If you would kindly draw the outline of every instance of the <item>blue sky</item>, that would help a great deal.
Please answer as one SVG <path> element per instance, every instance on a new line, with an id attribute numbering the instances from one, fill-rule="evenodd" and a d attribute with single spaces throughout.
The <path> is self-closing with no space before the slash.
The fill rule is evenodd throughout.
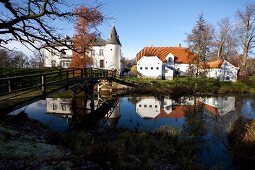
<path id="1" fill-rule="evenodd" d="M 123 56 L 132 59 L 144 46 L 177 46 L 180 44 L 186 46 L 185 40 L 188 32 L 190 33 L 198 18 L 199 14 L 203 13 L 206 21 L 211 24 L 216 25 L 222 18 L 229 17 L 230 19 L 234 19 L 236 11 L 241 8 L 241 11 L 250 0 L 174 0 L 102 0 L 97 1 L 104 3 L 101 9 L 103 13 L 107 17 L 113 17 L 115 20 L 109 20 L 98 27 L 102 34 L 102 38 L 107 39 L 113 22 L 114 22 L 122 44 L 122 48 Z M 63 33 L 71 36 L 74 32 L 73 24 L 67 23 L 63 32 Z"/>
<path id="2" fill-rule="evenodd" d="M 197 19 L 199 14 L 203 13 L 206 21 L 211 24 L 215 25 L 223 18 L 227 17 L 234 19 L 236 11 L 239 9 L 243 9 L 248 1 L 242 0 L 174 0 L 130 0 L 126 1 L 114 0 L 104 0 L 105 4 L 102 11 L 108 16 L 112 16 L 116 19 L 115 24 L 118 33 L 122 44 L 122 49 L 124 57 L 130 58 L 134 58 L 136 54 L 145 46 L 177 46 L 181 44 L 186 47 L 185 39 L 186 40 L 187 33 L 190 33 Z M 107 37 L 111 24 L 105 24 L 102 28 L 103 36 Z"/>

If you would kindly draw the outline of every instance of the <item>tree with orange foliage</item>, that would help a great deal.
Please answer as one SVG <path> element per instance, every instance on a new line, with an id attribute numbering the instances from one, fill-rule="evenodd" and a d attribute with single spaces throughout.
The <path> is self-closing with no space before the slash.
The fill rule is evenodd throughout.
<path id="1" fill-rule="evenodd" d="M 72 67 L 79 68 L 85 68 L 93 63 L 93 62 L 92 58 L 88 55 L 90 52 L 93 45 L 97 38 L 98 33 L 96 31 L 92 32 L 91 30 L 96 28 L 99 24 L 101 24 L 103 20 L 103 16 L 101 12 L 96 8 L 88 8 L 85 6 L 81 6 L 75 10 L 75 13 L 80 17 L 77 17 L 75 28 L 74 43 L 74 48 L 73 57 L 69 67 L 74 68 Z"/>

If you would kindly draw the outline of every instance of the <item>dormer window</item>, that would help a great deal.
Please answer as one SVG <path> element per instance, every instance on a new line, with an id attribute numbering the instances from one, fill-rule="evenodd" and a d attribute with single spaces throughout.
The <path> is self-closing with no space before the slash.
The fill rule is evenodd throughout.
<path id="1" fill-rule="evenodd" d="M 168 64 L 173 64 L 173 60 L 170 56 L 168 59 Z"/>
<path id="2" fill-rule="evenodd" d="M 94 57 L 95 55 L 95 50 L 93 48 L 91 51 L 91 56 Z"/>
<path id="3" fill-rule="evenodd" d="M 105 50 L 101 49 L 99 51 L 99 56 L 103 56 L 104 55 L 104 51 Z"/>

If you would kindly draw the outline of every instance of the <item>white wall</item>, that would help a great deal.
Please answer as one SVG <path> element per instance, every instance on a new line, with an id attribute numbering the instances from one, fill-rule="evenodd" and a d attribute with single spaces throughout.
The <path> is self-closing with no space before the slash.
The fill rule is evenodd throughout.
<path id="1" fill-rule="evenodd" d="M 159 113 L 160 115 L 160 101 L 157 99 L 153 97 L 147 97 L 140 100 L 140 101 L 136 103 L 136 111 L 139 115 L 140 117 L 145 118 L 155 118 Z"/>
<path id="2" fill-rule="evenodd" d="M 214 78 L 219 78 L 220 81 L 230 81 L 234 82 L 237 81 L 237 77 L 238 69 L 240 68 L 236 67 L 227 61 L 225 59 L 224 61 L 220 68 L 208 69 L 207 77 Z"/>
<path id="3" fill-rule="evenodd" d="M 213 107 L 217 109 L 220 116 L 224 115 L 225 114 L 235 110 L 235 97 L 230 96 L 228 97 L 214 97 L 200 98 L 200 100 L 204 103 Z"/>
<path id="4" fill-rule="evenodd" d="M 156 56 L 143 56 L 137 63 L 137 70 L 142 76 L 154 78 L 161 78 L 162 74 L 162 61 Z"/>
<path id="5" fill-rule="evenodd" d="M 71 100 L 70 99 L 54 98 L 46 98 L 46 112 L 51 113 L 69 114 L 71 114 L 72 113 L 70 108 L 70 104 Z"/>
<path id="6" fill-rule="evenodd" d="M 44 67 L 53 67 L 53 62 L 54 62 L 56 67 L 59 66 L 59 67 L 68 68 L 70 61 L 71 63 L 72 54 L 72 50 L 68 49 L 67 48 L 62 46 L 55 47 L 60 50 L 64 50 L 65 52 L 65 54 L 63 53 L 58 52 L 58 51 L 51 48 L 47 48 L 50 50 L 44 49 L 43 48 L 44 62 Z"/>
<path id="7" fill-rule="evenodd" d="M 106 47 L 105 62 L 106 60 L 105 67 L 107 69 L 118 69 L 116 70 L 120 71 L 120 65 L 121 51 L 121 47 L 120 45 L 112 44 L 107 44 Z"/>
<path id="8" fill-rule="evenodd" d="M 106 62 L 105 59 L 106 50 L 105 46 L 95 46 L 91 48 L 95 51 L 95 56 L 92 56 L 90 53 L 89 56 L 91 56 L 93 59 L 93 67 L 96 68 L 100 68 L 100 60 L 104 60 L 104 67 L 104 69 L 106 64 L 105 63 Z M 103 50 L 103 55 L 100 55 L 100 49 Z"/>
<path id="9" fill-rule="evenodd" d="M 175 68 L 180 70 L 182 72 L 187 73 L 190 65 L 188 64 L 175 64 L 174 66 Z"/>
<path id="10" fill-rule="evenodd" d="M 174 71 L 166 67 L 165 70 L 165 79 L 170 80 L 174 79 L 173 78 L 173 75 Z"/>

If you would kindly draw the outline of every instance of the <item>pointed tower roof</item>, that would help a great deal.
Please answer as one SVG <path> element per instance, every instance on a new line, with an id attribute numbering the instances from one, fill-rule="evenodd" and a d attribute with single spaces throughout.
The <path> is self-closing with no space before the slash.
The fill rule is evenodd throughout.
<path id="1" fill-rule="evenodd" d="M 119 38 L 119 37 L 116 30 L 114 25 L 113 24 L 111 32 L 107 41 L 106 44 L 114 44 L 122 46 L 121 45 Z"/>

